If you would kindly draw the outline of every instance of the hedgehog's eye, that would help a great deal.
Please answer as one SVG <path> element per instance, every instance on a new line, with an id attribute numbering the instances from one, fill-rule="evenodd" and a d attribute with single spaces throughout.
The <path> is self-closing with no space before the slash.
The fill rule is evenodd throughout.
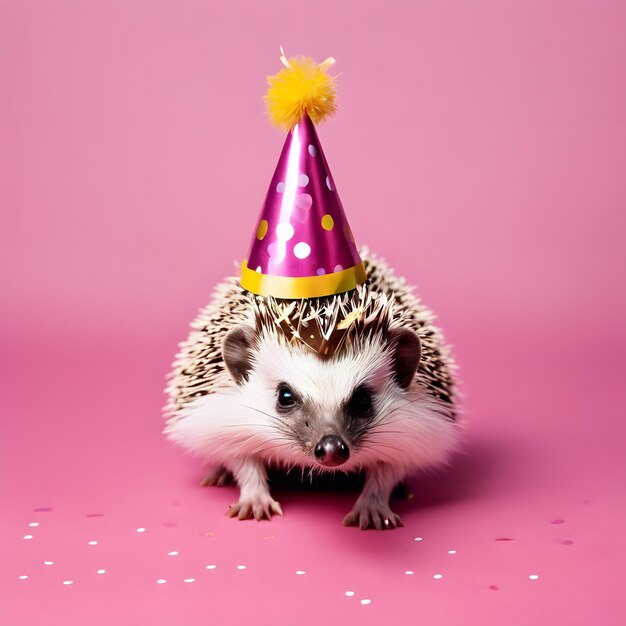
<path id="1" fill-rule="evenodd" d="M 287 385 L 283 384 L 278 387 L 278 404 L 279 408 L 288 408 L 293 407 L 296 403 L 294 395 L 290 388 Z"/>
<path id="2" fill-rule="evenodd" d="M 366 417 L 371 414 L 372 406 L 372 396 L 370 390 L 366 387 L 358 387 L 353 393 L 347 406 L 347 411 L 351 417 Z"/>

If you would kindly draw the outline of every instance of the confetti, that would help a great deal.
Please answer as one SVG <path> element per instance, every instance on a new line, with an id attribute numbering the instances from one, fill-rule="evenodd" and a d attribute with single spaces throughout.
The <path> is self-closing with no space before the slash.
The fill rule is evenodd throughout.
<path id="1" fill-rule="evenodd" d="M 500 538 L 496 538 L 495 541 L 505 542 L 509 541 L 513 541 L 514 540 L 513 538 L 505 537 L 498 537 Z"/>
<path id="2" fill-rule="evenodd" d="M 54 508 L 50 507 L 39 507 L 34 509 L 33 508 L 33 512 L 52 512 Z"/>
<path id="3" fill-rule="evenodd" d="M 351 597 L 355 595 L 355 592 L 353 591 L 346 591 L 344 596 Z"/>
<path id="4" fill-rule="evenodd" d="M 98 541 L 96 540 L 90 540 L 89 542 L 88 540 L 88 545 L 93 546 L 97 545 L 98 543 Z"/>
<path id="5" fill-rule="evenodd" d="M 54 562 L 52 561 L 43 561 L 44 565 L 49 566 L 54 565 Z"/>
<path id="6" fill-rule="evenodd" d="M 561 541 L 562 546 L 563 545 L 571 545 L 575 542 L 569 539 L 565 539 Z"/>
<path id="7" fill-rule="evenodd" d="M 183 582 L 188 583 L 192 583 L 196 581 L 196 579 L 194 578 L 187 578 L 183 580 L 185 581 Z"/>
<path id="8" fill-rule="evenodd" d="M 200 534 L 207 537 L 209 537 L 215 536 L 215 533 L 212 531 L 206 531 Z"/>
<path id="9" fill-rule="evenodd" d="M 433 575 L 433 578 L 438 580 L 442 578 L 443 576 L 443 575 L 438 573 L 438 574 Z"/>
<path id="10" fill-rule="evenodd" d="M 458 552 L 455 550 L 448 550 L 448 554 L 453 555 L 454 555 Z"/>
<path id="11" fill-rule="evenodd" d="M 414 541 L 419 542 L 423 541 L 423 538 L 421 537 L 416 537 L 415 536 Z"/>
<path id="12" fill-rule="evenodd" d="M 96 573 L 100 575 L 106 573 L 106 570 L 104 569 L 98 569 Z"/>
<path id="13" fill-rule="evenodd" d="M 495 591 L 499 590 L 499 587 L 496 585 L 490 585 L 488 588 L 493 591 Z"/>
<path id="14" fill-rule="evenodd" d="M 71 585 L 75 582 L 72 580 L 64 580 L 62 584 L 67 586 L 70 585 Z"/>
<path id="15" fill-rule="evenodd" d="M 540 577 L 536 574 L 531 574 L 530 576 L 529 574 L 529 579 L 532 580 L 536 580 Z"/>
<path id="16" fill-rule="evenodd" d="M 238 565 L 235 567 L 239 570 L 244 570 L 248 567 L 245 565 Z"/>
<path id="17" fill-rule="evenodd" d="M 28 576 L 26 575 L 21 575 L 17 578 L 19 578 L 19 580 L 24 580 L 28 579 Z"/>
<path id="18" fill-rule="evenodd" d="M 168 581 L 165 579 L 159 578 L 161 579 L 157 579 L 156 582 L 158 584 L 164 584 Z"/>
<path id="19" fill-rule="evenodd" d="M 368 605 L 372 602 L 371 599 L 363 599 L 359 602 L 363 605 Z"/>
<path id="20" fill-rule="evenodd" d="M 559 524 L 563 524 L 565 521 L 566 520 L 562 519 L 558 518 L 560 519 L 555 519 L 550 522 L 550 523 L 555 525 Z"/>
<path id="21" fill-rule="evenodd" d="M 104 514 L 102 513 L 88 513 L 87 512 L 86 517 L 91 518 L 95 518 L 104 517 Z"/>
<path id="22" fill-rule="evenodd" d="M 28 540 L 32 539 L 34 535 L 28 534 L 24 536 L 23 539 Z"/>
<path id="23" fill-rule="evenodd" d="M 142 527 L 140 527 L 136 529 L 136 532 L 141 533 L 145 532 L 146 530 L 146 528 Z"/>
<path id="24" fill-rule="evenodd" d="M 206 566 L 206 569 L 211 570 L 216 569 L 217 566 L 215 564 L 211 564 Z"/>
<path id="25" fill-rule="evenodd" d="M 407 575 L 413 575 L 414 573 L 414 571 L 410 570 L 406 570 L 404 573 Z"/>
<path id="26" fill-rule="evenodd" d="M 38 522 L 31 522 L 27 525 L 30 527 L 37 527 L 41 524 Z"/>
<path id="27" fill-rule="evenodd" d="M 294 573 L 296 573 L 296 575 L 305 575 L 306 573 L 306 571 L 302 570 L 298 570 Z"/>
<path id="28" fill-rule="evenodd" d="M 171 556 L 178 556 L 179 554 L 179 552 L 177 551 L 172 551 L 168 552 L 168 555 Z"/>

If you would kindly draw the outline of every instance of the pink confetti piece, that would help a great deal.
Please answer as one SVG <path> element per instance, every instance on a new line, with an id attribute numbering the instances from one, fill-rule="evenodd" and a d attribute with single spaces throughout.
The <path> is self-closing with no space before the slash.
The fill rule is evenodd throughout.
<path id="1" fill-rule="evenodd" d="M 495 541 L 511 541 L 515 540 L 513 538 L 505 537 L 498 537 L 500 538 L 496 538 Z"/>
<path id="2" fill-rule="evenodd" d="M 555 519 L 550 522 L 552 524 L 562 524 L 566 521 L 563 519 L 562 519 L 558 518 L 560 519 Z"/>
<path id="3" fill-rule="evenodd" d="M 86 516 L 88 518 L 95 518 L 104 517 L 104 514 L 102 513 L 87 513 Z"/>
<path id="4" fill-rule="evenodd" d="M 50 507 L 39 507 L 34 509 L 33 508 L 33 512 L 52 512 L 54 508 Z"/>
<path id="5" fill-rule="evenodd" d="M 563 545 L 571 545 L 575 542 L 574 541 L 569 539 L 565 539 L 561 541 L 562 546 Z"/>
<path id="6" fill-rule="evenodd" d="M 499 587 L 496 585 L 490 585 L 488 588 L 493 591 L 495 591 L 499 590 Z"/>

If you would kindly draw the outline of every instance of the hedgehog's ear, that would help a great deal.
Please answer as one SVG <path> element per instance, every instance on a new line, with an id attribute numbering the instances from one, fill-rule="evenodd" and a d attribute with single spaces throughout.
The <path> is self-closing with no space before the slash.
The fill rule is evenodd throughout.
<path id="1" fill-rule="evenodd" d="M 230 374 L 237 384 L 242 384 L 248 379 L 248 375 L 253 363 L 253 352 L 256 335 L 255 331 L 252 327 L 245 325 L 240 325 L 230 330 L 226 335 L 223 341 L 222 350 L 222 354 L 223 360 Z"/>
<path id="2" fill-rule="evenodd" d="M 421 357 L 421 344 L 418 335 L 413 331 L 406 328 L 396 328 L 388 330 L 388 338 L 392 345 L 395 379 L 399 386 L 404 389 L 408 388 L 412 382 L 418 369 Z"/>

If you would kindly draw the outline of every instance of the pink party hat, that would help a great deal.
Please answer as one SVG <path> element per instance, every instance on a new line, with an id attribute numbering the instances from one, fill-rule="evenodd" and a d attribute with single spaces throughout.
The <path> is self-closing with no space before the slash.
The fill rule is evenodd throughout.
<path id="1" fill-rule="evenodd" d="M 325 71 L 335 62 L 331 57 L 318 65 L 311 58 L 287 59 L 281 56 L 285 69 L 268 79 L 270 86 L 266 99 L 269 116 L 275 124 L 288 128 L 289 132 L 272 179 L 254 234 L 247 259 L 242 265 L 241 286 L 252 293 L 283 299 L 302 299 L 334 295 L 348 291 L 365 282 L 366 273 L 313 123 L 333 114 L 335 110 L 334 80 Z"/>

